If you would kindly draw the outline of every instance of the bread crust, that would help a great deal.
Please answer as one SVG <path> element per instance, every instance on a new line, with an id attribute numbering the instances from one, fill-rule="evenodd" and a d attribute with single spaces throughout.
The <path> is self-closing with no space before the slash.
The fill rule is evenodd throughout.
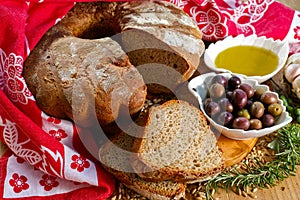
<path id="1" fill-rule="evenodd" d="M 131 166 L 128 152 L 135 153 L 132 150 L 132 145 L 133 141 L 137 139 L 123 132 L 116 135 L 100 149 L 99 153 L 99 157 L 102 164 L 105 169 L 111 173 L 122 183 L 127 187 L 135 191 L 143 196 L 148 198 L 152 200 L 156 200 L 179 199 L 185 196 L 186 184 L 184 183 L 177 183 L 169 181 L 155 182 L 150 182 L 143 179 L 133 172 Z M 114 151 L 117 151 L 116 147 L 124 150 L 126 152 L 117 153 L 113 154 Z M 117 161 L 123 164 L 119 168 L 119 163 L 115 163 Z M 115 156 L 112 157 L 108 154 L 112 154 Z"/>
<path id="2" fill-rule="evenodd" d="M 131 121 L 131 116 L 139 112 L 145 101 L 147 92 L 158 93 L 174 91 L 179 85 L 188 80 L 197 68 L 204 49 L 201 33 L 196 24 L 186 13 L 171 3 L 159 1 L 139 1 L 135 2 L 107 2 L 77 3 L 63 19 L 47 31 L 25 61 L 23 74 L 29 89 L 35 97 L 38 106 L 46 113 L 55 117 L 72 119 L 77 125 L 87 127 L 99 122 L 102 127 L 110 127 L 118 117 Z M 164 70 L 155 70 L 143 72 L 138 68 L 146 63 L 152 63 L 162 65 Z M 162 74 L 161 80 L 169 80 L 167 83 L 163 82 L 159 85 L 150 83 L 152 80 L 144 80 L 151 76 L 155 78 L 158 74 Z M 146 41 L 155 45 L 153 50 L 149 51 L 150 45 L 139 47 Z M 120 39 L 121 46 L 111 38 Z M 176 75 L 168 73 L 175 70 Z M 120 32 L 123 38 L 118 38 Z M 148 20 L 152 17 L 157 20 Z M 133 50 L 138 47 L 138 51 Z M 122 50 L 126 49 L 126 53 Z"/>
<path id="3" fill-rule="evenodd" d="M 86 37 L 93 38 L 92 33 L 96 30 L 106 31 L 109 33 L 101 33 L 94 37 L 102 37 L 116 32 L 119 27 L 111 25 L 116 7 L 117 3 L 78 3 L 62 20 L 48 31 L 42 38 L 25 61 L 23 75 L 30 90 L 36 98 L 37 103 L 42 110 L 50 115 L 61 118 L 71 118 L 77 125 L 87 127 L 99 122 L 101 126 L 107 126 L 114 122 L 119 115 L 121 107 L 126 107 L 129 115 L 125 112 L 124 117 L 128 117 L 138 112 L 142 107 L 146 99 L 147 89 L 142 77 L 135 67 L 131 64 L 127 56 L 118 43 L 108 37 L 97 39 L 85 39 Z"/>
<path id="4" fill-rule="evenodd" d="M 191 19 L 189 15 L 173 4 L 163 1 L 155 1 L 155 5 L 148 2 L 142 4 L 136 3 L 125 3 L 122 11 L 124 16 L 121 19 L 122 39 L 126 50 L 132 63 L 136 66 L 140 66 L 138 69 L 146 81 L 148 88 L 148 92 L 156 94 L 174 92 L 177 87 L 189 79 L 196 70 L 200 62 L 200 58 L 204 51 L 205 47 L 202 39 L 202 35 L 196 23 Z M 143 71 L 143 67 L 148 69 Z"/>

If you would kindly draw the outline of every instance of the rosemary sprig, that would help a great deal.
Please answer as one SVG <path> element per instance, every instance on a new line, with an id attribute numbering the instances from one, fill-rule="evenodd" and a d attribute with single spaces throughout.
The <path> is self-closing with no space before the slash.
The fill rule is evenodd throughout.
<path id="1" fill-rule="evenodd" d="M 244 164 L 248 170 L 239 170 L 233 169 L 229 171 L 223 172 L 216 177 L 210 180 L 206 184 L 206 199 L 213 199 L 211 191 L 219 188 L 223 188 L 228 192 L 229 188 L 230 189 L 236 192 L 239 190 L 244 190 L 248 187 L 252 188 L 268 188 L 276 185 L 277 183 L 290 176 L 295 175 L 296 166 L 300 164 L 300 124 L 290 124 L 277 131 L 276 135 L 276 139 L 267 146 L 275 150 L 276 159 L 268 164 L 262 165 L 259 160 L 256 159 L 257 166 L 250 168 L 245 162 Z"/>

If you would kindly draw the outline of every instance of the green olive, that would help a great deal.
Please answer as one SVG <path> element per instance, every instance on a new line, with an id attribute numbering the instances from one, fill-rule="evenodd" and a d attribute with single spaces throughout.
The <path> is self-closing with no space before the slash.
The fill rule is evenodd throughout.
<path id="1" fill-rule="evenodd" d="M 272 103 L 272 104 L 268 106 L 268 111 L 271 115 L 275 116 L 279 116 L 282 112 L 282 106 L 278 103 Z"/>
<path id="2" fill-rule="evenodd" d="M 249 111 L 246 109 L 242 109 L 238 111 L 238 116 L 240 117 L 244 117 L 248 119 L 249 121 L 251 117 Z"/>

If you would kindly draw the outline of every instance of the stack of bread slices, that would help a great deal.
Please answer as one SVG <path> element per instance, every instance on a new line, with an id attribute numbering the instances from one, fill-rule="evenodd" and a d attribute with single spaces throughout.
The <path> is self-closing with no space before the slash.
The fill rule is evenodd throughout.
<path id="1" fill-rule="evenodd" d="M 99 152 L 99 157 L 105 169 L 111 173 L 122 183 L 129 188 L 150 199 L 179 199 L 185 196 L 186 184 L 191 183 L 205 181 L 218 174 L 225 168 L 223 156 L 221 151 L 217 145 L 217 140 L 214 134 L 209 127 L 206 119 L 201 111 L 193 105 L 183 100 L 170 100 L 160 105 L 151 108 L 146 116 L 139 123 L 135 123 L 127 130 L 115 136 L 102 147 Z"/>

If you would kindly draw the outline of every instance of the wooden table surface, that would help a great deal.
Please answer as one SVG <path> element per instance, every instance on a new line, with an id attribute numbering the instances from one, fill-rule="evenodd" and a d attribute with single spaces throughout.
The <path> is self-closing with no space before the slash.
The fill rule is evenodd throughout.
<path id="1" fill-rule="evenodd" d="M 259 189 L 258 191 L 254 193 L 258 200 L 300 200 L 300 166 L 299 166 L 297 171 L 296 176 L 289 177 L 289 178 L 280 183 L 276 186 L 269 189 Z M 240 196 L 232 192 L 227 193 L 224 191 L 220 190 L 213 196 L 217 199 L 222 200 L 241 200 L 252 199 L 254 198 Z M 294 9 L 300 10 L 300 0 L 278 0 L 281 2 Z M 4 152 L 6 148 L 3 144 L 0 143 L 0 154 L 1 156 Z"/>

